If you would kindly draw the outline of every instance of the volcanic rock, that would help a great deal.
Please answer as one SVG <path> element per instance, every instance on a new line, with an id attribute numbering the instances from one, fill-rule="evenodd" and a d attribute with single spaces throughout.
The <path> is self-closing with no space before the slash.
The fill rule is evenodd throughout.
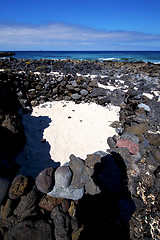
<path id="1" fill-rule="evenodd" d="M 139 148 L 137 144 L 134 143 L 129 140 L 123 139 L 119 139 L 117 142 L 116 146 L 119 147 L 129 148 L 128 149 L 131 154 L 137 154 L 139 152 Z"/>
<path id="2" fill-rule="evenodd" d="M 3 178 L 0 177 L 0 205 L 6 195 L 8 190 L 8 187 L 10 183 L 10 180 L 9 179 Z"/>
<path id="3" fill-rule="evenodd" d="M 52 230 L 50 225 L 43 220 L 39 220 L 35 222 L 34 222 L 30 220 L 26 220 L 16 225 L 10 230 L 5 234 L 5 240 L 21 240 L 19 239 L 27 240 L 31 239 L 34 240 L 38 240 L 36 239 L 42 240 L 46 239 L 48 240 L 52 240 Z"/>
<path id="4" fill-rule="evenodd" d="M 101 96 L 105 96 L 106 94 L 106 90 L 103 88 L 93 88 L 93 89 L 90 95 L 91 98 Z"/>
<path id="5" fill-rule="evenodd" d="M 73 176 L 71 184 L 75 189 L 80 189 L 88 182 L 90 177 L 93 174 L 89 171 L 91 170 L 86 166 L 85 167 L 85 162 L 79 158 L 77 158 L 73 155 L 70 156 L 70 161 L 69 166 L 71 169 L 73 173 Z"/>
<path id="6" fill-rule="evenodd" d="M 9 197 L 12 199 L 16 199 L 22 196 L 24 192 L 27 185 L 28 180 L 26 176 L 25 178 L 23 175 L 17 175 L 19 176 L 15 177 L 10 188 L 9 193 Z"/>
<path id="7" fill-rule="evenodd" d="M 71 95 L 71 96 L 73 100 L 78 100 L 83 96 L 77 93 L 74 94 Z"/>
<path id="8" fill-rule="evenodd" d="M 60 211 L 59 207 L 57 205 L 57 207 L 53 209 L 51 213 L 51 218 L 53 219 L 55 230 L 54 228 L 55 239 L 58 240 L 63 240 L 61 239 L 67 240 L 71 240 L 71 238 L 69 234 L 70 230 L 70 220 L 68 216 L 64 212 Z"/>
<path id="9" fill-rule="evenodd" d="M 139 142 L 139 141 L 138 137 L 133 134 L 125 132 L 121 135 L 121 139 L 124 139 L 132 141 L 133 143 L 138 144 Z"/>
<path id="10" fill-rule="evenodd" d="M 75 189 L 71 184 L 70 186 L 66 188 L 58 187 L 54 186 L 53 190 L 47 194 L 50 195 L 48 196 L 59 198 L 63 198 L 77 200 L 82 198 L 84 193 L 84 187 L 77 189 L 79 188 Z"/>
<path id="11" fill-rule="evenodd" d="M 84 89 L 83 88 L 80 92 L 80 93 L 82 96 L 86 96 L 88 93 L 88 91 Z"/>
<path id="12" fill-rule="evenodd" d="M 55 172 L 55 186 L 58 187 L 67 188 L 70 184 L 72 177 L 72 173 L 69 167 L 65 166 L 61 166 L 57 168 Z"/>
<path id="13" fill-rule="evenodd" d="M 34 186 L 31 191 L 27 194 L 21 197 L 21 199 L 19 203 L 14 212 L 15 215 L 19 216 L 23 219 L 28 216 L 30 216 L 33 211 L 34 211 L 36 207 L 37 195 L 36 189 Z"/>
<path id="14" fill-rule="evenodd" d="M 40 172 L 38 176 L 36 178 L 35 182 L 38 190 L 44 193 L 45 193 L 49 192 L 52 188 L 54 183 L 54 172 L 55 170 L 51 167 L 49 168 L 47 168 Z"/>
<path id="15" fill-rule="evenodd" d="M 138 105 L 138 108 L 143 108 L 146 112 L 150 112 L 151 110 L 149 106 L 145 104 L 142 103 Z"/>
<path id="16" fill-rule="evenodd" d="M 47 210 L 48 211 L 52 211 L 53 209 L 54 208 L 58 205 L 62 203 L 64 200 L 63 198 L 55 198 L 48 195 L 47 195 L 40 201 L 39 205 L 40 207 Z"/>

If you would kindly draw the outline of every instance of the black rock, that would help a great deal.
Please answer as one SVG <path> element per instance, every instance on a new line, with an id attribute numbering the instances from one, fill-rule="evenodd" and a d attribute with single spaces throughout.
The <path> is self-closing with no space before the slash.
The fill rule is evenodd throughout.
<path id="1" fill-rule="evenodd" d="M 91 93 L 90 96 L 91 98 L 101 96 L 105 96 L 106 94 L 106 90 L 103 88 L 94 88 Z"/>
<path id="2" fill-rule="evenodd" d="M 112 102 L 111 101 L 110 96 L 107 96 L 103 97 L 98 97 L 97 100 L 98 104 L 104 105 L 102 104 L 104 104 Z"/>
<path id="3" fill-rule="evenodd" d="M 6 195 L 8 190 L 9 185 L 11 181 L 11 180 L 4 178 L 0 177 L 0 205 Z"/>
<path id="4" fill-rule="evenodd" d="M 15 55 L 17 55 L 13 52 L 0 52 L 0 57 L 7 57 Z"/>
<path id="5" fill-rule="evenodd" d="M 21 240 L 19 239 L 27 240 L 31 239 L 34 240 L 38 240 L 36 239 L 42 240 L 46 239 L 48 240 L 52 240 L 52 230 L 50 225 L 43 220 L 39 220 L 35 222 L 34 222 L 30 220 L 26 220 L 16 225 L 10 230 L 5 234 L 5 240 Z"/>

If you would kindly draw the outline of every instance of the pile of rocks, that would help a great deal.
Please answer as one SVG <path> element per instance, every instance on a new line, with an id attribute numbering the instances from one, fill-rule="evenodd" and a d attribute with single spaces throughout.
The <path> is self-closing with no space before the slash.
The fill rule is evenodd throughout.
<path id="1" fill-rule="evenodd" d="M 120 237 L 124 239 L 160 239 L 160 231 L 159 226 L 160 210 L 159 206 L 160 196 L 160 115 L 159 88 L 160 66 L 141 62 L 135 63 L 74 61 L 68 60 L 63 61 L 49 60 L 32 60 L 0 59 L 0 66 L 3 70 L 0 74 L 0 131 L 1 135 L 0 144 L 0 201 L 1 205 L 0 222 L 0 234 L 2 239 L 66 239 L 94 239 L 107 237 L 113 239 Z M 18 112 L 20 106 L 24 112 L 32 110 L 31 107 L 50 100 L 74 100 L 76 103 L 87 102 L 95 102 L 102 105 L 112 103 L 121 107 L 120 114 L 120 121 L 112 124 L 116 129 L 117 134 L 107 140 L 110 147 L 106 152 L 99 152 L 87 156 L 85 161 L 71 154 L 69 163 L 56 169 L 50 168 L 44 169 L 35 180 L 30 177 L 20 175 L 13 179 L 17 168 L 13 162 L 13 157 L 23 147 L 25 140 L 21 118 Z M 116 89 L 111 91 L 110 86 Z"/>
<path id="2" fill-rule="evenodd" d="M 25 141 L 25 136 L 22 123 L 21 121 L 21 117 L 18 113 L 18 110 L 20 106 L 20 104 L 17 98 L 16 90 L 15 86 L 8 81 L 8 77 L 7 75 L 2 79 L 0 79 L 0 172 L 1 176 L 8 177 L 10 177 L 9 178 L 15 174 L 15 170 L 16 164 L 12 161 L 14 156 L 23 148 Z"/>
<path id="3" fill-rule="evenodd" d="M 156 109 L 160 107 L 158 103 L 151 104 L 153 103 L 148 98 L 144 97 L 137 91 L 131 88 L 126 95 L 124 102 L 121 105 L 119 129 L 119 137 L 115 136 L 107 140 L 111 148 L 108 152 L 117 152 L 122 156 L 127 167 L 128 185 L 129 190 L 136 205 L 136 210 L 131 219 L 130 223 L 131 239 L 159 239 L 160 235 L 159 221 L 160 217 L 160 210 L 159 205 L 160 197 L 159 193 L 160 193 L 160 143 L 159 120 L 159 111 Z M 155 113 L 158 117 L 154 118 Z"/>
<path id="4" fill-rule="evenodd" d="M 128 190 L 126 168 L 120 155 L 102 153 L 88 155 L 85 161 L 73 155 L 70 156 L 70 160 L 67 166 L 61 166 L 56 169 L 48 168 L 39 173 L 35 181 L 32 178 L 19 175 L 15 177 L 5 197 L 1 202 L 0 227 L 2 237 L 6 240 L 17 239 L 29 239 L 30 236 L 33 239 L 87 239 L 97 239 L 97 237 L 112 236 L 112 237 L 121 236 L 125 239 L 129 238 L 128 231 L 128 222 L 135 210 L 135 206 Z M 104 212 L 108 212 L 105 216 L 105 223 L 104 220 Z M 119 230 L 114 233 L 115 229 Z M 99 154 L 103 155 L 102 158 Z"/>

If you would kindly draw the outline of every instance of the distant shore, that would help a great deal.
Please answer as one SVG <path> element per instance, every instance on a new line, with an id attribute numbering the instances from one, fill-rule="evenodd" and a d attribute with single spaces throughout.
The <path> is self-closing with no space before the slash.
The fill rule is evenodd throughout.
<path id="1" fill-rule="evenodd" d="M 160 64 L 160 51 L 14 51 L 16 55 L 15 56 L 16 59 L 27 59 L 38 60 L 42 59 L 51 60 L 66 60 L 66 59 L 83 61 L 85 60 L 102 62 L 106 61 L 127 62 L 142 62 L 149 63 Z M 6 51 L 7 53 L 10 51 Z"/>
<path id="2" fill-rule="evenodd" d="M 8 52 L 4 51 L 6 52 L 0 51 L 0 57 L 8 57 L 16 55 L 14 52 Z"/>

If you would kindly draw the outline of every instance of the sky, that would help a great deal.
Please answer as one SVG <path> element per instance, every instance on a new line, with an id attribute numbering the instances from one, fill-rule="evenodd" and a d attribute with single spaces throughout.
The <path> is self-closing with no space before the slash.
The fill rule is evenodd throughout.
<path id="1" fill-rule="evenodd" d="M 42 0 L 28 0 L 24 1 L 16 0 L 7 0 L 1 1 L 0 8 L 0 51 L 32 50 L 69 51 L 84 50 L 115 51 L 119 50 L 156 51 L 160 51 L 160 0 L 105 0 L 93 1 L 95 0 L 83 0 L 79 1 L 73 0 Z"/>

